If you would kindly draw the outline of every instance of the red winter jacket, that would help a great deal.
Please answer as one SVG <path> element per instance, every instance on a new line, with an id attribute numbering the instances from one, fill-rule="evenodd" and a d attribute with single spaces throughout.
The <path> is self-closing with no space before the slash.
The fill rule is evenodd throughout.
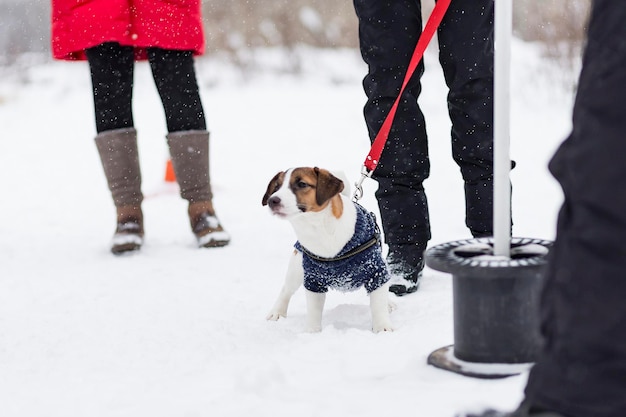
<path id="1" fill-rule="evenodd" d="M 84 49 L 106 42 L 117 42 L 124 45 L 137 47 L 137 58 L 145 58 L 145 47 L 160 47 L 165 49 L 192 50 L 197 55 L 204 53 L 204 38 L 201 15 L 200 0 L 52 0 L 52 48 L 54 58 L 71 60 L 86 59 Z"/>

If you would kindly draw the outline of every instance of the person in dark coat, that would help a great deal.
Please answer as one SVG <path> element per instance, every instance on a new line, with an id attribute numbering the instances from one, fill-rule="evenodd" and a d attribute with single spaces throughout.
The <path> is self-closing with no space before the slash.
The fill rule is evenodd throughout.
<path id="1" fill-rule="evenodd" d="M 447 99 L 452 128 L 451 132 L 453 156 L 460 169 L 464 182 L 466 206 L 466 225 L 474 237 L 491 236 L 493 227 L 493 77 L 494 57 L 493 36 L 494 0 L 453 0 L 438 30 L 439 59 L 449 91 Z M 424 66 L 421 62 L 403 94 L 388 139 L 373 177 L 379 185 L 376 195 L 379 205 L 385 240 L 389 248 L 387 260 L 392 276 L 390 290 L 398 296 L 417 291 L 424 264 L 423 253 L 431 236 L 428 207 L 423 182 L 429 175 L 430 165 L 425 120 L 418 103 Z M 361 54 L 369 69 L 363 83 L 367 98 L 364 114 L 370 137 L 373 141 L 399 92 L 414 49 L 422 30 L 421 0 L 353 0 L 359 23 L 359 35 Z"/>
<path id="2" fill-rule="evenodd" d="M 626 6 L 622 0 L 594 0 L 578 90 L 573 111 L 573 128 L 569 137 L 562 143 L 549 164 L 550 171 L 563 187 L 564 199 L 557 225 L 557 234 L 549 260 L 545 286 L 541 301 L 541 329 L 546 342 L 537 361 L 531 370 L 525 391 L 525 398 L 518 410 L 508 414 L 491 410 L 479 415 L 470 414 L 466 417 L 626 417 L 626 260 L 626 127 Z"/>
<path id="3" fill-rule="evenodd" d="M 224 246 L 229 243 L 230 237 L 217 219 L 213 205 L 209 171 L 209 138 L 194 67 L 194 56 L 204 53 L 204 41 L 200 0 L 52 0 L 52 48 L 54 58 L 65 60 L 88 60 L 92 79 L 97 136 L 95 141 L 117 213 L 117 225 L 110 249 L 115 255 L 139 249 L 143 243 L 144 229 L 143 224 L 141 180 L 137 144 L 137 132 L 134 126 L 132 110 L 133 72 L 135 60 L 148 59 L 165 114 L 171 160 L 182 197 L 189 201 L 188 214 L 192 230 L 200 247 Z"/>

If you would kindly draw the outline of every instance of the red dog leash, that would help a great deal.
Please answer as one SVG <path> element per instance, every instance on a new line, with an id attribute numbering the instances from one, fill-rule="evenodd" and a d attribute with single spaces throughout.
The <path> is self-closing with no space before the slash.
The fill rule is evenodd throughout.
<path id="1" fill-rule="evenodd" d="M 400 92 L 383 123 L 382 126 L 374 140 L 370 151 L 365 160 L 361 172 L 361 178 L 355 185 L 354 201 L 358 201 L 363 195 L 362 184 L 365 178 L 371 177 L 379 162 L 383 149 L 388 138 L 393 121 L 402 95 L 410 79 L 414 73 L 423 57 L 425 50 L 432 39 L 444 16 L 450 4 L 451 0 L 437 0 L 434 8 L 429 18 L 417 43 L 408 67 Z"/>

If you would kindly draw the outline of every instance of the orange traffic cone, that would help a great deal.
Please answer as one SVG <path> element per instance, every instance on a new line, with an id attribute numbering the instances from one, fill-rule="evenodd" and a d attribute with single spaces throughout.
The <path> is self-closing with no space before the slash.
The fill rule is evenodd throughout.
<path id="1" fill-rule="evenodd" d="M 168 159 L 166 163 L 165 177 L 164 178 L 165 182 L 176 182 L 176 178 L 171 159 Z"/>

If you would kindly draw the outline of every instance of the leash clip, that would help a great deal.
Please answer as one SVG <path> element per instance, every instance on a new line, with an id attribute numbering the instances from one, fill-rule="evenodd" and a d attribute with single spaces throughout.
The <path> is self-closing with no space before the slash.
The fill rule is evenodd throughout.
<path id="1" fill-rule="evenodd" d="M 362 185 L 364 181 L 366 178 L 370 178 L 372 175 L 373 171 L 368 170 L 365 166 L 362 166 L 361 171 L 361 176 L 359 180 L 355 183 L 355 189 L 353 197 L 353 200 L 356 202 L 362 198 L 364 193 L 363 194 L 363 189 Z"/>

